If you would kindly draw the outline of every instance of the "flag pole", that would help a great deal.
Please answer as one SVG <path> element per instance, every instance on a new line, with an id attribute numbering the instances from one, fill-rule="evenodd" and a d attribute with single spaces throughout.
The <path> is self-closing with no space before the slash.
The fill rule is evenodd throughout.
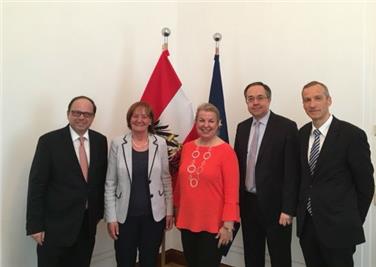
<path id="1" fill-rule="evenodd" d="M 164 267 L 166 262 L 166 231 L 164 231 L 162 239 L 161 250 L 161 267 Z M 164 27 L 161 32 L 164 40 L 163 41 L 162 49 L 163 51 L 168 50 L 168 38 L 171 33 L 171 31 L 168 27 Z"/>
<path id="2" fill-rule="evenodd" d="M 209 102 L 217 107 L 219 111 L 221 120 L 220 122 L 219 137 L 229 144 L 226 115 L 225 108 L 223 90 L 219 58 L 219 47 L 222 37 L 221 33 L 213 33 L 213 38 L 215 42 L 215 53 L 214 60 L 213 73 L 209 96 Z"/>
<path id="3" fill-rule="evenodd" d="M 222 35 L 221 34 L 217 32 L 217 34 L 216 32 L 213 36 L 214 41 L 215 40 L 216 45 L 215 50 L 215 54 L 218 55 L 219 55 L 219 42 L 221 41 L 222 37 Z"/>
<path id="4" fill-rule="evenodd" d="M 164 41 L 162 47 L 163 50 L 167 50 L 168 48 L 168 38 L 171 33 L 171 31 L 168 27 L 164 27 L 161 32 L 163 37 L 164 37 Z"/>

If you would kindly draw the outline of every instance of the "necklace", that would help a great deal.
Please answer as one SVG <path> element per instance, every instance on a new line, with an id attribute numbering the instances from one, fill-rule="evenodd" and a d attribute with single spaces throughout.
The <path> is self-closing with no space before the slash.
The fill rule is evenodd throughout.
<path id="1" fill-rule="evenodd" d="M 201 154 L 197 145 L 195 149 L 192 153 L 191 156 L 192 156 L 192 160 L 191 164 L 187 166 L 187 171 L 189 175 L 188 180 L 189 178 L 189 185 L 193 188 L 197 187 L 199 183 L 200 178 L 200 174 L 203 172 L 206 162 L 211 156 L 211 147 L 209 147 L 207 151 L 202 154 L 202 159 L 201 163 L 197 166 L 196 164 L 196 160 L 198 160 Z"/>
<path id="2" fill-rule="evenodd" d="M 147 141 L 145 143 L 141 144 L 137 144 L 134 140 L 135 139 L 132 139 L 132 143 L 135 148 L 142 149 L 146 147 L 147 145 L 148 147 L 148 138 Z"/>

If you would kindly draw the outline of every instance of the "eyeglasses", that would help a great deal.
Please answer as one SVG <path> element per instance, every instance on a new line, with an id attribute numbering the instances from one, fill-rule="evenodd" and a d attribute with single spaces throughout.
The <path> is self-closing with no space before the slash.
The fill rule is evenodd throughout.
<path id="1" fill-rule="evenodd" d="M 267 96 L 263 95 L 259 95 L 255 97 L 253 96 L 249 96 L 246 98 L 246 102 L 248 103 L 252 103 L 256 101 L 256 99 L 259 103 L 260 102 L 268 98 Z"/>
<path id="2" fill-rule="evenodd" d="M 83 112 L 75 110 L 71 110 L 70 112 L 73 117 L 77 117 L 77 118 L 81 116 L 82 114 L 84 117 L 85 118 L 90 118 L 94 116 L 94 113 L 88 112 Z"/>

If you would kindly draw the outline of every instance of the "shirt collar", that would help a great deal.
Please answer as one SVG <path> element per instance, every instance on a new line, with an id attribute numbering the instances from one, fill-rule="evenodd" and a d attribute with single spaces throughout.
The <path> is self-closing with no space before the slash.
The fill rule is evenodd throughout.
<path id="1" fill-rule="evenodd" d="M 261 124 L 264 125 L 266 125 L 269 119 L 271 111 L 270 113 L 270 110 L 268 110 L 268 111 L 261 119 L 257 120 L 255 118 L 253 118 L 253 124 L 257 121 Z"/>
<path id="2" fill-rule="evenodd" d="M 78 140 L 80 136 L 76 133 L 74 129 L 69 125 L 70 132 L 73 142 L 77 140 L 77 138 Z M 84 133 L 83 137 L 87 140 L 89 140 L 88 130 Z"/>
<path id="3" fill-rule="evenodd" d="M 330 115 L 326 122 L 319 128 L 318 129 L 323 136 L 326 137 L 327 134 L 330 126 L 333 119 L 333 115 Z M 311 134 L 313 134 L 313 131 L 318 128 L 315 128 L 315 127 L 312 122 L 312 127 Z"/>

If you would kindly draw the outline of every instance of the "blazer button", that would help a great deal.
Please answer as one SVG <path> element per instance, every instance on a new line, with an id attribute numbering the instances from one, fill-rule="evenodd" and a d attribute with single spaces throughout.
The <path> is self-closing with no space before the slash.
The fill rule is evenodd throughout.
<path id="1" fill-rule="evenodd" d="M 153 194 L 150 194 L 150 198 L 153 198 Z"/>
<path id="2" fill-rule="evenodd" d="M 149 184 L 151 183 L 151 180 L 148 180 Z"/>

